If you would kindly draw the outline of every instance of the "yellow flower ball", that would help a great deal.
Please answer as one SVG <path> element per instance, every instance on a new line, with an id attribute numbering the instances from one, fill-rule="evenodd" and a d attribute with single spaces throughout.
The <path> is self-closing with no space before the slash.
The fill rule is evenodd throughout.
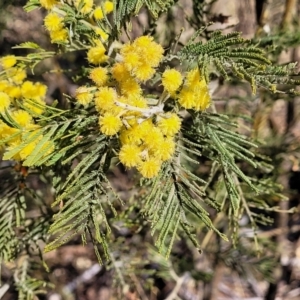
<path id="1" fill-rule="evenodd" d="M 123 63 L 115 63 L 111 70 L 113 78 L 115 78 L 117 81 L 122 82 L 128 79 L 130 79 L 130 75 L 129 71 L 128 71 Z"/>
<path id="2" fill-rule="evenodd" d="M 194 68 L 196 69 L 193 69 L 187 73 L 186 78 L 186 84 L 189 85 L 193 86 L 194 85 L 198 83 L 201 79 L 200 73 L 198 68 Z"/>
<path id="3" fill-rule="evenodd" d="M 113 2 L 111 1 L 105 1 L 104 6 L 104 10 L 106 14 L 108 14 L 113 11 L 114 7 Z"/>
<path id="4" fill-rule="evenodd" d="M 63 27 L 63 18 L 61 17 L 57 14 L 52 12 L 47 15 L 44 20 L 44 24 L 45 26 L 48 31 L 58 31 L 62 29 Z"/>
<path id="5" fill-rule="evenodd" d="M 171 138 L 167 138 L 161 143 L 159 148 L 156 149 L 154 153 L 153 153 L 156 158 L 162 161 L 164 161 L 168 160 L 172 158 L 175 151 L 175 143 L 173 139 Z"/>
<path id="6" fill-rule="evenodd" d="M 50 34 L 51 43 L 55 43 L 66 42 L 68 41 L 68 33 L 67 29 L 63 28 L 62 29 L 54 30 L 56 31 L 51 31 Z"/>
<path id="7" fill-rule="evenodd" d="M 20 110 L 13 111 L 11 114 L 12 117 L 15 121 L 17 123 L 23 128 L 25 128 L 29 126 L 33 123 L 33 120 L 30 114 L 26 111 L 19 109 Z"/>
<path id="8" fill-rule="evenodd" d="M 108 80 L 108 76 L 107 74 L 108 72 L 106 68 L 99 67 L 94 69 L 90 72 L 90 79 L 98 86 L 103 86 Z"/>
<path id="9" fill-rule="evenodd" d="M 124 54 L 123 55 L 123 63 L 128 71 L 131 71 L 137 68 L 141 63 L 139 54 L 135 52 L 129 52 Z M 121 50 L 121 54 L 122 56 L 122 52 Z"/>
<path id="10" fill-rule="evenodd" d="M 138 80 L 142 81 L 146 81 L 152 78 L 155 73 L 155 69 L 153 69 L 147 62 L 138 66 L 133 73 L 133 74 Z"/>
<path id="11" fill-rule="evenodd" d="M 40 2 L 41 6 L 48 10 L 52 8 L 57 4 L 58 4 L 58 0 L 40 0 Z"/>
<path id="12" fill-rule="evenodd" d="M 202 111 L 209 107 L 211 103 L 211 98 L 207 87 L 206 87 L 202 89 L 201 88 L 201 92 L 197 94 L 195 98 L 196 98 L 195 103 L 195 110 L 200 111 Z"/>
<path id="13" fill-rule="evenodd" d="M 161 167 L 161 162 L 156 158 L 149 158 L 149 159 L 143 162 L 138 166 L 138 170 L 144 178 L 152 178 L 158 175 L 159 172 Z"/>
<path id="14" fill-rule="evenodd" d="M 133 43 L 134 47 L 141 48 L 143 48 L 144 49 L 149 47 L 153 41 L 153 37 L 151 36 L 140 36 L 142 37 L 138 37 Z"/>
<path id="15" fill-rule="evenodd" d="M 13 55 L 7 55 L 9 56 L 5 56 L 1 58 L 1 64 L 4 69 L 8 69 L 14 66 L 17 62 L 17 60 L 15 56 Z"/>
<path id="16" fill-rule="evenodd" d="M 106 135 L 110 136 L 114 135 L 118 132 L 119 132 L 122 126 L 122 122 L 121 122 L 120 118 L 110 113 L 105 113 L 104 115 L 99 117 L 99 121 L 100 131 Z"/>
<path id="17" fill-rule="evenodd" d="M 46 95 L 47 90 L 47 86 L 39 82 L 35 83 L 36 98 L 37 97 L 44 98 Z"/>
<path id="18" fill-rule="evenodd" d="M 12 138 L 13 135 L 19 133 L 20 131 L 19 129 L 11 127 L 1 121 L 0 122 L 0 139 L 8 139 L 6 143 L 8 144 L 6 145 L 11 145 L 15 143 L 18 143 L 18 145 L 21 141 L 20 135 L 16 135 Z"/>
<path id="19" fill-rule="evenodd" d="M 152 42 L 150 46 L 150 47 L 143 49 L 141 53 L 142 53 L 142 59 L 147 61 L 150 65 L 152 67 L 157 67 L 161 61 L 163 57 L 164 50 L 163 50 L 162 46 L 154 42 Z"/>
<path id="20" fill-rule="evenodd" d="M 179 88 L 182 83 L 182 76 L 180 72 L 174 69 L 169 69 L 165 71 L 164 72 L 162 75 L 162 84 L 164 88 L 168 93 L 173 94 Z"/>
<path id="21" fill-rule="evenodd" d="M 152 127 L 147 134 L 144 135 L 143 138 L 144 143 L 147 148 L 155 150 L 159 148 L 161 143 L 164 141 L 164 138 L 162 133 L 159 128 L 155 127 Z"/>
<path id="22" fill-rule="evenodd" d="M 0 83 L 0 92 L 5 92 L 7 88 L 11 87 L 10 86 L 10 83 L 6 80 L 1 80 Z"/>
<path id="23" fill-rule="evenodd" d="M 127 167 L 135 167 L 139 165 L 142 162 L 141 157 L 141 149 L 137 145 L 131 144 L 125 144 L 120 150 L 119 154 L 119 158 L 122 164 Z"/>
<path id="24" fill-rule="evenodd" d="M 89 14 L 92 10 L 94 4 L 93 0 L 76 0 L 75 4 L 78 9 L 81 2 L 82 3 L 83 3 L 82 7 L 80 7 L 80 12 L 84 14 Z"/>
<path id="25" fill-rule="evenodd" d="M 101 6 L 97 6 L 99 7 L 96 7 L 93 13 L 94 18 L 97 20 L 102 20 L 104 18 L 104 14 L 102 9 Z"/>
<path id="26" fill-rule="evenodd" d="M 8 108 L 9 107 L 11 102 L 9 97 L 6 93 L 2 92 L 0 92 L 0 112 L 4 112 L 6 108 L 7 110 Z"/>
<path id="27" fill-rule="evenodd" d="M 115 101 L 117 100 L 117 95 L 114 89 L 113 88 L 105 87 L 101 87 L 103 88 L 99 88 L 98 92 L 96 92 L 95 97 L 95 106 L 98 112 L 105 112 L 111 110 L 112 110 L 115 105 Z"/>
<path id="28" fill-rule="evenodd" d="M 187 109 L 190 109 L 194 107 L 196 103 L 193 90 L 188 88 L 189 87 L 183 87 L 183 88 L 180 92 L 178 96 L 178 101 L 181 106 Z"/>
<path id="29" fill-rule="evenodd" d="M 107 40 L 109 36 L 103 29 L 99 28 L 95 28 L 95 30 L 96 34 L 100 36 L 104 42 L 105 41 Z"/>
<path id="30" fill-rule="evenodd" d="M 127 96 L 136 96 L 141 95 L 142 91 L 142 89 L 138 82 L 132 78 L 128 78 L 127 80 L 124 80 L 120 82 L 120 91 L 122 95 Z"/>
<path id="31" fill-rule="evenodd" d="M 97 41 L 97 46 L 93 47 L 91 47 L 88 51 L 87 56 L 89 63 L 94 64 L 100 64 L 105 62 L 108 60 L 108 56 L 104 54 L 106 53 L 106 51 L 105 47 L 103 45 L 100 41 Z"/>
<path id="32" fill-rule="evenodd" d="M 173 136 L 179 132 L 181 125 L 181 121 L 177 114 L 173 113 L 169 113 L 164 116 L 161 117 L 157 124 L 159 128 L 162 132 L 165 135 L 169 136 Z"/>
<path id="33" fill-rule="evenodd" d="M 104 13 L 101 6 L 96 7 L 96 8 L 93 13 L 95 19 L 98 20 L 102 20 L 104 18 L 104 14 L 108 14 L 113 11 L 113 2 L 111 1 L 105 1 L 104 6 L 103 4 L 104 9 Z"/>
<path id="34" fill-rule="evenodd" d="M 13 83 L 18 84 L 22 84 L 23 80 L 25 79 L 27 75 L 25 70 L 19 68 L 15 68 L 15 67 L 8 70 L 7 71 L 7 75 Z"/>
<path id="35" fill-rule="evenodd" d="M 75 93 L 75 98 L 77 101 L 79 103 L 84 106 L 86 106 L 91 102 L 92 102 L 94 96 L 93 94 L 88 87 L 84 86 L 82 86 L 78 88 Z"/>
<path id="36" fill-rule="evenodd" d="M 36 97 L 36 88 L 32 81 L 24 81 L 21 87 L 21 91 L 22 97 L 30 99 L 32 99 Z"/>
<path id="37" fill-rule="evenodd" d="M 12 86 L 10 86 L 6 89 L 6 93 L 10 96 L 8 97 L 15 98 L 20 98 L 21 96 L 21 88 L 18 86 L 10 85 Z"/>

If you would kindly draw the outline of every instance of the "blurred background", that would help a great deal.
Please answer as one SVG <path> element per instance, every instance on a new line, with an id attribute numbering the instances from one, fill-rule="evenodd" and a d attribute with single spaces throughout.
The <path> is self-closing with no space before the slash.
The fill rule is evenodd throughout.
<path id="1" fill-rule="evenodd" d="M 298 212 L 286 213 L 291 209 L 298 209 L 300 202 L 300 97 L 281 94 L 271 94 L 260 88 L 254 96 L 248 83 L 242 82 L 225 82 L 219 77 L 213 96 L 218 113 L 242 114 L 245 118 L 239 120 L 239 131 L 255 138 L 261 142 L 262 154 L 267 155 L 273 160 L 274 168 L 271 180 L 283 186 L 283 193 L 289 200 L 283 201 L 275 197 L 265 199 L 268 204 L 277 208 L 267 212 L 257 211 L 274 220 L 273 224 L 261 225 L 257 233 L 263 250 L 258 254 L 247 239 L 253 235 L 248 218 L 242 218 L 240 222 L 241 230 L 239 243 L 236 248 L 221 241 L 211 233 L 199 230 L 198 237 L 204 253 L 200 254 L 189 243 L 182 239 L 176 243 L 169 262 L 156 253 L 147 230 L 143 228 L 145 222 L 141 219 L 133 221 L 138 214 L 130 197 L 134 186 L 130 171 L 117 167 L 110 171 L 110 178 L 115 188 L 127 202 L 126 210 L 130 210 L 128 224 L 115 224 L 114 238 L 117 245 L 113 261 L 105 265 L 98 265 L 92 245 L 83 246 L 80 239 L 44 255 L 50 271 L 40 268 L 36 268 L 36 276 L 45 279 L 51 283 L 46 289 L 47 293 L 37 298 L 54 300 L 67 299 L 85 299 L 89 300 L 122 299 L 134 300 L 175 299 L 189 300 L 246 299 L 252 300 L 267 299 L 287 300 L 300 299 L 300 216 Z M 152 18 L 145 9 L 132 22 L 132 37 L 140 35 L 145 31 L 151 32 L 166 48 L 184 27 L 179 42 L 184 44 L 196 29 L 210 22 L 209 31 L 220 29 L 225 33 L 241 31 L 244 37 L 255 41 L 267 49 L 271 60 L 279 65 L 300 60 L 300 2 L 296 0 L 227 0 L 205 1 L 179 0 L 173 8 L 159 17 L 156 27 L 151 27 Z M 43 26 L 44 10 L 37 9 L 29 13 L 23 11 L 26 0 L 0 0 L 0 57 L 8 54 L 25 55 L 26 50 L 10 48 L 23 42 L 31 41 L 48 50 L 58 50 L 50 43 L 48 35 Z M 73 95 L 79 84 L 76 76 L 87 64 L 83 51 L 58 54 L 55 58 L 47 59 L 37 66 L 35 74 L 30 76 L 46 83 L 48 87 L 47 102 L 58 100 L 60 106 L 65 107 L 64 94 Z M 10 285 L 14 263 L 2 266 L 0 299 L 17 299 L 16 289 Z M 32 176 L 30 186 L 42 190 L 49 205 L 54 198 L 50 186 L 45 186 L 39 178 Z M 212 215 L 215 225 L 224 228 L 228 227 L 226 218 L 221 215 Z M 210 165 L 203 159 L 197 173 L 205 174 Z M 7 174 L 1 171 L 0 175 L 3 179 Z M 246 117 L 254 118 L 250 123 Z M 36 213 L 33 206 L 30 213 Z M 16 263 L 22 264 L 22 258 Z"/>

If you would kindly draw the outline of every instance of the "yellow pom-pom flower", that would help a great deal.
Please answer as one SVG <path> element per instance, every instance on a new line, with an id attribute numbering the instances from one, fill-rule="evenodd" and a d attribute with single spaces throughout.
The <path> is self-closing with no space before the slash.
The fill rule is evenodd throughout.
<path id="1" fill-rule="evenodd" d="M 121 149 L 119 153 L 119 158 L 122 164 L 127 167 L 135 167 L 139 165 L 142 162 L 141 157 L 141 149 L 137 145 L 131 144 L 125 144 Z"/>
<path id="2" fill-rule="evenodd" d="M 19 124 L 21 126 L 19 127 L 25 128 L 29 126 L 33 123 L 33 120 L 30 114 L 26 111 L 19 109 L 20 110 L 13 111 L 11 114 L 11 115 L 15 122 Z"/>
<path id="3" fill-rule="evenodd" d="M 26 77 L 27 75 L 25 70 L 18 68 L 12 68 L 8 70 L 7 71 L 7 75 L 13 83 L 17 84 L 21 84 Z"/>
<path id="4" fill-rule="evenodd" d="M 0 92 L 5 92 L 7 88 L 11 87 L 10 86 L 10 83 L 6 80 L 1 80 L 0 83 Z"/>
<path id="5" fill-rule="evenodd" d="M 95 19 L 98 20 L 102 20 L 104 18 L 104 14 L 102 9 L 101 6 L 97 6 L 99 7 L 96 7 L 93 13 Z"/>
<path id="6" fill-rule="evenodd" d="M 27 99 L 35 98 L 36 94 L 36 89 L 33 83 L 34 82 L 28 81 L 24 81 L 21 87 L 21 93 L 24 98 L 29 98 Z"/>
<path id="7" fill-rule="evenodd" d="M 101 6 L 96 7 L 93 14 L 95 19 L 98 20 L 102 20 L 104 18 L 104 14 L 108 14 L 113 11 L 113 2 L 111 1 L 105 1 L 104 6 L 104 13 Z"/>
<path id="8" fill-rule="evenodd" d="M 142 37 L 138 37 L 134 42 L 133 45 L 138 48 L 141 48 L 145 49 L 149 47 L 149 45 L 150 47 L 153 41 L 153 37 L 151 36 L 140 36 Z"/>
<path id="9" fill-rule="evenodd" d="M 147 60 L 151 66 L 152 67 L 157 67 L 162 59 L 164 50 L 163 49 L 160 45 L 154 42 L 152 42 L 150 47 L 146 48 L 142 53 L 143 53 L 143 59 Z"/>
<path id="10" fill-rule="evenodd" d="M 174 113 L 169 113 L 164 116 L 158 121 L 158 126 L 164 135 L 170 136 L 174 136 L 175 134 L 179 132 L 181 125 L 181 121 L 179 117 Z"/>
<path id="11" fill-rule="evenodd" d="M 143 61 L 147 61 L 148 64 L 152 67 L 157 67 L 163 57 L 163 53 L 164 51 L 161 45 L 160 45 L 153 41 L 153 37 L 147 36 L 143 36 L 138 38 L 133 42 L 133 46 L 139 54 L 141 56 L 141 60 Z"/>
<path id="12" fill-rule="evenodd" d="M 47 30 L 50 31 L 57 31 L 63 28 L 63 18 L 58 15 L 59 14 L 54 13 L 50 13 L 45 17 L 44 22 L 44 24 Z"/>
<path id="13" fill-rule="evenodd" d="M 133 95 L 132 94 L 130 98 L 129 96 L 129 101 L 130 105 L 131 105 L 138 108 L 148 108 L 148 104 L 146 99 L 139 95 L 137 96 Z"/>
<path id="14" fill-rule="evenodd" d="M 140 58 L 139 54 L 133 51 L 129 51 L 124 53 L 123 54 L 121 50 L 121 54 L 123 57 L 123 62 L 126 67 L 127 70 L 130 71 L 134 70 L 136 68 L 141 64 L 140 59 Z"/>
<path id="15" fill-rule="evenodd" d="M 162 84 L 164 88 L 168 93 L 173 94 L 179 88 L 182 83 L 182 76 L 180 72 L 174 69 L 169 69 L 165 71 L 164 72 L 162 75 Z"/>
<path id="16" fill-rule="evenodd" d="M 43 98 L 45 97 L 47 90 L 47 86 L 39 82 L 38 82 L 36 83 L 35 84 L 36 98 L 38 97 Z"/>
<path id="17" fill-rule="evenodd" d="M 123 63 L 115 63 L 111 70 L 113 78 L 120 82 L 124 81 L 130 78 L 130 74 Z"/>
<path id="18" fill-rule="evenodd" d="M 152 78 L 155 73 L 155 69 L 154 69 L 146 62 L 147 63 L 140 64 L 133 73 L 136 78 L 141 81 L 146 81 Z"/>
<path id="19" fill-rule="evenodd" d="M 105 87 L 101 87 L 103 88 L 99 88 L 98 92 L 96 92 L 95 97 L 95 104 L 97 111 L 101 112 L 105 112 L 113 109 L 116 98 L 117 100 L 117 95 L 114 89 L 113 88 Z"/>
<path id="20" fill-rule="evenodd" d="M 186 84 L 190 86 L 194 86 L 195 84 L 199 83 L 199 82 L 202 78 L 201 79 L 200 73 L 198 68 L 194 68 L 196 69 L 193 69 L 187 73 L 186 78 Z"/>
<path id="21" fill-rule="evenodd" d="M 20 98 L 21 96 L 21 88 L 18 86 L 10 85 L 12 86 L 7 87 L 6 92 L 9 96 L 9 97 L 14 98 Z"/>
<path id="22" fill-rule="evenodd" d="M 90 89 L 88 87 L 84 86 L 77 88 L 75 95 L 75 100 L 76 98 L 77 102 L 84 106 L 86 106 L 91 102 L 92 102 L 94 96 Z"/>
<path id="23" fill-rule="evenodd" d="M 188 88 L 189 87 L 184 87 L 180 92 L 178 97 L 178 101 L 181 106 L 187 109 L 190 109 L 194 107 L 196 103 L 193 90 Z"/>
<path id="24" fill-rule="evenodd" d="M 152 128 L 148 133 L 143 136 L 143 140 L 147 148 L 154 150 L 159 149 L 160 145 L 164 140 L 163 134 L 162 133 L 159 128 L 156 127 L 152 127 Z"/>
<path id="25" fill-rule="evenodd" d="M 9 55 L 7 56 L 6 56 L 2 58 L 1 59 L 1 64 L 3 68 L 4 69 L 8 69 L 14 66 L 17 62 L 17 60 L 15 56 L 13 55 Z"/>
<path id="26" fill-rule="evenodd" d="M 125 129 L 121 130 L 120 135 L 120 140 L 123 145 L 126 144 L 132 144 L 139 145 L 142 143 L 142 139 L 145 134 L 144 128 L 145 127 L 140 124 L 134 123 L 129 129 Z"/>
<path id="27" fill-rule="evenodd" d="M 97 41 L 97 46 L 93 47 L 90 48 L 87 54 L 88 61 L 93 64 L 99 64 L 103 63 L 107 61 L 108 57 L 109 56 L 105 55 L 106 50 L 102 43 L 99 41 Z"/>
<path id="28" fill-rule="evenodd" d="M 90 79 L 98 86 L 102 86 L 107 82 L 108 78 L 107 72 L 108 73 L 106 68 L 99 67 L 94 69 L 90 72 Z"/>
<path id="29" fill-rule="evenodd" d="M 52 31 L 51 30 L 50 35 L 51 43 L 55 43 L 66 42 L 68 41 L 68 33 L 67 29 L 63 28 L 58 30 Z"/>
<path id="30" fill-rule="evenodd" d="M 105 1 L 104 6 L 104 10 L 106 14 L 108 14 L 113 11 L 114 7 L 113 2 L 111 1 Z"/>
<path id="31" fill-rule="evenodd" d="M 159 149 L 158 147 L 154 153 L 154 157 L 155 157 L 163 161 L 165 161 L 171 159 L 175 151 L 175 143 L 173 139 L 171 138 L 167 138 L 161 143 Z"/>
<path id="32" fill-rule="evenodd" d="M 202 88 L 200 93 L 197 93 L 196 97 L 195 95 L 195 110 L 199 111 L 203 111 L 204 110 L 210 106 L 211 100 L 209 92 L 207 87 L 203 88 Z"/>
<path id="33" fill-rule="evenodd" d="M 9 107 L 11 102 L 9 97 L 6 93 L 2 92 L 0 92 L 0 112 L 4 112 L 6 108 L 7 110 L 8 108 Z"/>
<path id="34" fill-rule="evenodd" d="M 80 12 L 83 14 L 87 14 L 91 12 L 94 4 L 93 0 L 76 0 L 75 4 L 78 9 L 81 2 L 83 4 L 81 8 L 80 6 Z"/>
<path id="35" fill-rule="evenodd" d="M 137 81 L 132 78 L 130 78 L 126 80 L 120 82 L 120 91 L 122 95 L 127 96 L 137 96 L 141 94 L 142 92 L 142 91 L 141 87 Z"/>
<path id="36" fill-rule="evenodd" d="M 48 10 L 52 9 L 57 3 L 58 5 L 58 0 L 40 0 L 40 2 L 41 6 Z"/>
<path id="37" fill-rule="evenodd" d="M 158 175 L 159 172 L 161 167 L 161 162 L 156 158 L 149 158 L 149 159 L 143 162 L 138 166 L 138 170 L 144 178 L 152 178 Z"/>
<path id="38" fill-rule="evenodd" d="M 104 42 L 105 41 L 107 40 L 109 36 L 103 29 L 99 28 L 95 28 L 95 30 L 96 34 L 100 36 Z"/>
<path id="39" fill-rule="evenodd" d="M 122 126 L 122 122 L 121 122 L 120 118 L 110 113 L 105 113 L 104 115 L 99 117 L 99 121 L 100 131 L 106 135 L 110 136 L 114 135 L 118 132 L 119 132 Z"/>

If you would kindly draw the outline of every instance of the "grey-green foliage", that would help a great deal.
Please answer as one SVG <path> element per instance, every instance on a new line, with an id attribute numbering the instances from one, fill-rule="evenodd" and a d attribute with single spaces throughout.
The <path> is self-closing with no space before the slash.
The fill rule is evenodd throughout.
<path id="1" fill-rule="evenodd" d="M 154 18 L 157 18 L 160 13 L 165 11 L 173 5 L 176 1 L 172 0 L 168 0 L 164 1 L 160 0 L 156 0 L 152 1 L 148 0 L 114 0 L 113 2 L 115 7 L 114 12 L 114 22 L 117 27 L 118 31 L 124 23 L 125 20 L 129 20 L 133 15 L 137 15 L 142 7 L 145 6 Z"/>
<path id="2" fill-rule="evenodd" d="M 65 112 L 54 107 L 47 107 L 44 116 L 36 115 L 21 103 L 17 103 L 20 107 L 34 115 L 42 127 L 22 135 L 23 142 L 17 147 L 6 152 L 4 158 L 9 159 L 32 142 L 36 142 L 35 149 L 25 160 L 23 164 L 45 174 L 51 172 L 56 193 L 56 198 L 52 205 L 53 212 L 48 211 L 32 221 L 22 236 L 23 245 L 15 231 L 26 222 L 26 196 L 18 184 L 25 178 L 17 177 L 8 185 L 6 181 L 1 185 L 0 234 L 1 260 L 11 260 L 27 252 L 25 246 L 34 241 L 47 239 L 46 252 L 57 248 L 80 235 L 83 243 L 92 242 L 99 260 L 110 258 L 111 226 L 117 213 L 115 209 L 118 198 L 113 192 L 107 177 L 107 172 L 119 146 L 115 138 L 110 139 L 100 134 L 97 122 L 98 117 L 94 110 L 81 110 L 77 107 Z M 189 110 L 189 115 L 183 122 L 174 159 L 165 163 L 158 177 L 153 180 L 143 180 L 143 195 L 139 194 L 135 199 L 135 207 L 143 214 L 145 222 L 149 222 L 158 249 L 166 256 L 170 256 L 174 242 L 180 237 L 188 237 L 197 248 L 201 250 L 201 242 L 198 238 L 197 226 L 201 226 L 213 231 L 226 241 L 226 236 L 212 221 L 208 211 L 222 211 L 228 216 L 229 224 L 233 227 L 238 241 L 238 219 L 245 211 L 255 231 L 259 222 L 265 224 L 271 220 L 250 209 L 254 208 L 264 210 L 276 210 L 266 205 L 265 198 L 275 196 L 281 199 L 280 188 L 269 178 L 255 178 L 254 172 L 267 173 L 269 169 L 255 142 L 248 137 L 237 133 L 237 124 L 228 116 L 209 112 L 195 113 Z M 235 78 L 244 79 L 250 82 L 254 91 L 256 86 L 261 86 L 275 92 L 278 84 L 294 85 L 300 83 L 292 78 L 295 64 L 283 66 L 272 65 L 262 47 L 245 40 L 236 32 L 224 35 L 218 31 L 213 33 L 208 41 L 200 40 L 200 31 L 175 55 L 185 65 L 196 63 L 208 82 L 212 71 L 229 80 Z M 120 0 L 114 2 L 114 24 L 119 31 L 144 5 L 154 17 L 172 5 L 175 1 Z M 21 293 L 34 294 L 44 282 L 32 282 L 25 264 L 18 271 L 24 280 L 15 284 Z M 67 23 L 75 29 L 75 39 L 89 32 L 75 21 L 80 18 L 64 5 Z M 210 163 L 210 171 L 205 176 L 196 172 L 201 160 Z M 2 116 L 2 121 L 18 129 L 18 125 L 6 111 Z M 40 60 L 53 54 L 42 50 L 36 55 L 31 53 L 30 60 Z M 213 189 L 223 195 L 222 201 L 210 196 Z M 33 9 L 38 4 L 38 0 L 30 0 L 27 10 Z M 0 145 L 22 134 L 17 131 L 15 135 L 1 141 Z M 35 44 L 22 44 L 25 48 L 38 49 Z M 55 151 L 51 148 L 50 141 L 54 143 Z M 285 91 L 293 93 L 293 89 Z M 43 208 L 48 206 L 44 203 Z"/>
<path id="3" fill-rule="evenodd" d="M 299 84 L 299 80 L 292 78 L 296 75 L 294 72 L 296 66 L 295 62 L 284 66 L 280 66 L 272 65 L 270 60 L 266 56 L 266 51 L 257 44 L 242 38 L 240 32 L 234 32 L 224 35 L 220 31 L 216 31 L 211 34 L 211 38 L 207 42 L 195 41 L 200 34 L 205 29 L 202 29 L 195 34 L 188 44 L 184 46 L 178 54 L 183 61 L 188 61 L 192 62 L 197 61 L 199 69 L 208 83 L 210 71 L 216 71 L 227 80 L 234 78 L 238 78 L 250 82 L 252 88 L 254 93 L 256 92 L 256 87 L 261 86 L 273 92 L 277 92 L 277 85 L 281 84 L 294 86 Z M 294 88 L 284 91 L 288 93 L 297 94 Z"/>
<path id="4" fill-rule="evenodd" d="M 41 256 L 38 255 L 39 251 L 39 242 L 45 241 L 51 216 L 42 214 L 35 216 L 27 216 L 28 210 L 28 205 L 34 201 L 36 206 L 42 200 L 37 193 L 26 186 L 26 181 L 25 179 L 27 170 L 18 165 L 13 166 L 11 163 L 3 163 L 1 168 L 0 191 L 1 202 L 0 215 L 0 263 L 5 262 L 10 262 L 15 265 L 10 271 L 11 277 L 13 277 L 15 287 L 18 291 L 18 299 L 33 299 L 34 295 L 45 293 L 45 288 L 47 284 L 44 280 L 35 278 L 33 267 L 33 261 L 41 261 Z M 32 254 L 36 251 L 37 255 Z"/>

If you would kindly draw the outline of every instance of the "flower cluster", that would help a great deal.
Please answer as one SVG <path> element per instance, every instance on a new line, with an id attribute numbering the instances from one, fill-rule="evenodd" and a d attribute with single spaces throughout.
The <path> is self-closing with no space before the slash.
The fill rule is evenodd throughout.
<path id="1" fill-rule="evenodd" d="M 180 92 L 177 97 L 178 97 L 178 101 L 180 105 L 186 109 L 193 109 L 197 111 L 201 111 L 206 109 L 210 104 L 210 97 L 207 84 L 204 78 L 200 74 L 198 68 L 197 68 L 190 71 L 186 76 L 186 81 Z"/>
<path id="2" fill-rule="evenodd" d="M 45 109 L 45 98 L 47 87 L 39 82 L 34 83 L 26 79 L 27 75 L 23 67 L 18 66 L 18 58 L 12 55 L 8 55 L 0 59 L 0 64 L 3 70 L 0 80 L 0 113 L 4 115 L 8 114 L 14 126 L 10 126 L 5 122 L 0 120 L 0 140 L 7 140 L 2 150 L 6 150 L 8 151 L 16 148 L 23 143 L 25 138 L 29 133 L 33 133 L 40 128 L 34 121 L 33 117 L 42 114 Z M 39 140 L 34 140 L 21 149 L 12 157 L 16 160 L 25 160 L 33 151 Z M 53 143 L 49 142 L 48 145 L 43 145 L 49 147 L 49 151 L 53 151 L 54 149 Z M 39 139 L 41 139 L 43 135 L 39 135 Z"/>
<path id="3" fill-rule="evenodd" d="M 163 97 L 159 99 L 147 97 L 143 90 L 143 86 L 153 78 L 154 74 L 158 73 L 157 68 L 163 58 L 164 49 L 149 36 L 141 36 L 131 43 L 127 43 L 121 47 L 120 52 L 116 55 L 116 59 L 110 63 L 110 59 L 105 53 L 104 46 L 100 43 L 88 51 L 87 58 L 90 63 L 98 66 L 91 69 L 89 76 L 94 85 L 82 86 L 77 89 L 75 97 L 78 103 L 87 107 L 90 103 L 94 104 L 96 109 L 99 113 L 99 129 L 105 135 L 118 137 L 120 142 L 119 159 L 127 168 L 136 167 L 143 177 L 150 178 L 155 177 L 159 172 L 163 162 L 173 158 L 175 151 L 175 138 L 181 127 L 181 120 L 176 112 L 182 107 L 202 110 L 209 106 L 209 96 L 206 83 L 200 76 L 199 71 L 193 70 L 187 73 L 185 80 L 180 72 L 174 69 L 166 69 L 161 76 L 161 83 L 164 89 Z M 182 99 L 182 90 L 190 89 L 193 105 L 192 107 L 187 107 Z M 176 103 L 174 111 L 165 112 L 164 108 L 165 102 L 171 96 Z M 207 92 L 206 104 L 202 98 L 204 92 Z"/>
<path id="4" fill-rule="evenodd" d="M 72 0 L 73 7 L 77 14 L 79 23 L 94 31 L 99 38 L 85 36 L 85 42 L 81 44 L 87 49 L 87 60 L 91 67 L 89 75 L 90 83 L 77 89 L 75 96 L 77 103 L 86 107 L 93 105 L 99 116 L 98 125 L 101 133 L 119 140 L 119 150 L 118 155 L 121 162 L 125 167 L 137 169 L 144 178 L 151 178 L 157 176 L 164 162 L 170 160 L 174 157 L 176 148 L 176 137 L 181 127 L 180 109 L 191 109 L 197 111 L 205 110 L 210 104 L 210 97 L 206 81 L 199 72 L 198 68 L 185 73 L 173 68 L 167 68 L 161 73 L 162 63 L 164 56 L 164 49 L 149 36 L 142 36 L 131 42 L 121 45 L 117 43 L 112 43 L 109 49 L 106 43 L 108 36 L 105 25 L 106 15 L 113 11 L 113 1 L 103 1 L 97 6 L 93 0 Z M 43 113 L 45 107 L 46 86 L 26 80 L 26 71 L 19 66 L 17 57 L 12 55 L 1 58 L 1 65 L 5 74 L 5 79 L 0 81 L 0 112 L 11 116 L 13 123 L 10 127 L 7 122 L 0 121 L 0 138 L 8 140 L 5 145 L 6 151 L 15 148 L 22 144 L 32 131 L 33 137 L 39 129 L 33 118 Z M 72 25 L 64 3 L 57 0 L 39 0 L 41 6 L 48 11 L 44 21 L 45 27 L 50 34 L 51 42 L 66 44 L 75 36 L 80 44 L 76 30 L 76 26 Z M 17 160 L 25 160 L 32 152 L 42 135 L 36 134 L 39 138 L 28 143 L 13 157 Z M 160 83 L 163 90 L 160 96 L 154 95 L 147 95 L 147 85 Z M 48 153 L 54 150 L 54 145 L 49 142 L 46 146 Z"/>
<path id="5" fill-rule="evenodd" d="M 48 15 L 45 17 L 44 22 L 45 28 L 50 32 L 50 38 L 52 43 L 60 43 L 67 44 L 69 39 L 68 27 L 69 27 L 65 18 L 66 12 L 60 7 L 63 5 L 56 0 L 40 0 L 40 5 L 49 11 Z M 74 4 L 74 8 L 78 10 L 78 12 L 82 14 L 82 18 L 81 22 L 88 27 L 93 30 L 96 34 L 100 36 L 103 41 L 107 40 L 108 34 L 102 29 L 106 27 L 103 23 L 100 27 L 95 25 L 92 19 L 98 22 L 102 20 L 105 16 L 113 11 L 113 1 L 105 1 L 100 5 L 96 6 L 93 0 L 75 0 Z M 71 31 L 70 36 L 74 35 Z"/>

